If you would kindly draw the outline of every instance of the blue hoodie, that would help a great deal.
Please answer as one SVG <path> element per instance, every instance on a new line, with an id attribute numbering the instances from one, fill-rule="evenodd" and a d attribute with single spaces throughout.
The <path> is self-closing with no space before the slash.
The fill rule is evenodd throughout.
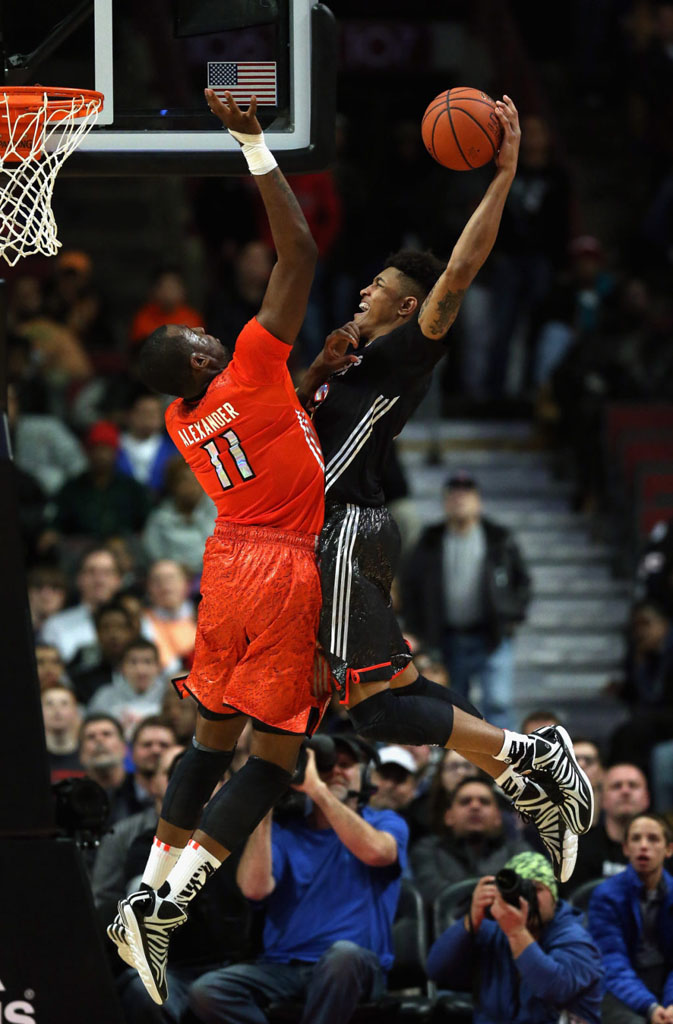
<path id="1" fill-rule="evenodd" d="M 485 919 L 474 937 L 465 929 L 463 918 L 445 931 L 432 946 L 427 961 L 427 973 L 441 988 L 471 992 L 475 971 L 479 972 L 473 1024 L 557 1024 L 561 1011 L 566 1010 L 588 1024 L 599 1024 L 602 992 L 602 968 L 600 954 L 581 922 L 581 912 L 562 900 L 557 903 L 555 916 L 542 930 L 539 940 L 528 946 L 515 961 L 508 940 L 496 922 Z"/>
<path id="2" fill-rule="evenodd" d="M 652 1004 L 658 1002 L 666 1006 L 673 1004 L 673 877 L 664 870 L 662 875 L 665 891 L 657 924 L 660 947 L 667 962 L 669 973 L 664 985 L 662 998 L 658 999 L 638 977 L 634 964 L 642 929 L 642 917 L 639 900 L 643 885 L 634 869 L 630 864 L 626 869 L 597 886 L 591 897 L 588 914 L 588 926 L 601 951 L 605 967 L 605 981 L 607 990 L 638 1014 L 645 1015 Z"/>

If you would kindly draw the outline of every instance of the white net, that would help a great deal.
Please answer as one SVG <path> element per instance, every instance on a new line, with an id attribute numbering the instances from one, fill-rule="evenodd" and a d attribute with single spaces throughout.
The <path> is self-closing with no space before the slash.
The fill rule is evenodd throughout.
<path id="1" fill-rule="evenodd" d="M 57 237 L 57 227 L 51 205 L 55 178 L 63 163 L 94 124 L 103 105 L 103 96 L 98 93 L 55 89 L 41 91 L 35 87 L 22 89 L 15 87 L 0 91 L 0 214 L 0 254 L 11 267 L 22 257 L 39 254 L 51 256 L 56 254 L 61 245 Z"/>

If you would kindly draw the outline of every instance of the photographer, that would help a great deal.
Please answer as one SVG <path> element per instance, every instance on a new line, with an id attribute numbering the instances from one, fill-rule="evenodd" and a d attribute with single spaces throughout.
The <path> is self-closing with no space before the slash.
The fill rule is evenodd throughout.
<path id="1" fill-rule="evenodd" d="M 483 876 L 476 885 L 468 914 L 445 931 L 432 946 L 427 961 L 428 975 L 443 988 L 475 992 L 474 1024 L 556 1024 L 565 1010 L 573 1021 L 599 1024 L 600 1014 L 602 969 L 598 950 L 580 922 L 580 913 L 558 898 L 558 889 L 551 865 L 541 854 L 525 852 L 515 855 L 497 876 Z"/>
<path id="2" fill-rule="evenodd" d="M 385 973 L 393 964 L 392 925 L 398 902 L 401 875 L 406 865 L 407 825 L 396 812 L 363 807 L 361 791 L 370 754 L 354 737 L 334 736 L 331 759 L 323 746 L 308 752 L 304 781 L 294 787 L 308 798 L 288 810 L 270 812 L 247 840 L 236 877 L 243 894 L 253 901 L 266 900 L 262 955 L 254 962 L 234 965 L 206 974 L 192 986 L 190 1006 L 198 1020 L 212 1024 L 266 1024 L 264 1009 L 271 1003 L 299 1000 L 305 1004 L 301 1020 L 307 1024 L 347 1024 L 358 1002 L 381 995 L 385 987 Z"/>

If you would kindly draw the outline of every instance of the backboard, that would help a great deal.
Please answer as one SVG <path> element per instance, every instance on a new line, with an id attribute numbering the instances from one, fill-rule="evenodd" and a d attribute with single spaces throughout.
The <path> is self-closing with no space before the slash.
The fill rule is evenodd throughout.
<path id="1" fill-rule="evenodd" d="M 336 94 L 336 31 L 330 9 L 314 0 L 80 0 L 0 0 L 4 48 L 4 85 L 49 85 L 96 89 L 104 94 L 105 105 L 97 124 L 61 171 L 70 175 L 240 174 L 244 167 L 238 145 L 208 110 L 203 94 L 204 87 L 230 88 L 245 105 L 252 90 L 258 95 L 258 115 L 268 142 L 284 171 L 319 170 L 329 162 L 333 150 Z"/>

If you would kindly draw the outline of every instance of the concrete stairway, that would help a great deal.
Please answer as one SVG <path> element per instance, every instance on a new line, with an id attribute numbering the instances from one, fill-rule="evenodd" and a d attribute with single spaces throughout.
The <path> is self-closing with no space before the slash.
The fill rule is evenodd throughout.
<path id="1" fill-rule="evenodd" d="M 467 469 L 479 480 L 486 515 L 513 529 L 533 577 L 533 596 L 527 621 L 516 634 L 515 710 L 518 719 L 533 708 L 555 709 L 574 732 L 604 738 L 624 715 L 620 704 L 600 693 L 607 681 L 619 675 L 629 603 L 629 581 L 614 577 L 614 553 L 607 545 L 593 541 L 585 519 L 570 509 L 570 485 L 553 478 L 549 453 L 538 446 L 530 423 L 523 422 L 411 421 L 396 443 L 422 525 L 443 518 L 442 486 L 452 469 Z"/>

